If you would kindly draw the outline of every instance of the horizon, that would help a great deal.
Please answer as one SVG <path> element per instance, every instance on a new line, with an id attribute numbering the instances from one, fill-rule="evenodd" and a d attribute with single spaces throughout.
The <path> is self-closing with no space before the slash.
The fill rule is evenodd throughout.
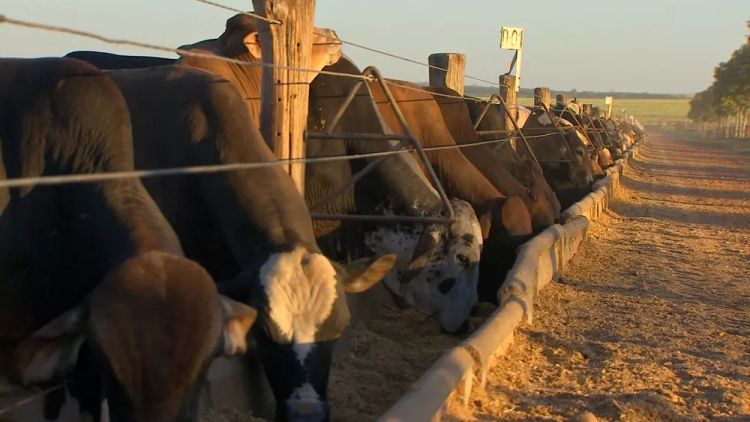
<path id="1" fill-rule="evenodd" d="M 712 81 L 714 67 L 747 41 L 746 22 L 749 18 L 745 0 L 722 0 L 721 7 L 696 0 L 662 0 L 657 4 L 643 0 L 601 2 L 584 0 L 573 8 L 560 2 L 545 3 L 541 9 L 520 3 L 500 4 L 477 1 L 458 7 L 444 0 L 427 2 L 380 1 L 376 7 L 357 1 L 317 0 L 316 5 L 316 26 L 333 28 L 341 38 L 426 63 L 428 54 L 439 52 L 461 52 L 467 55 L 467 75 L 493 81 L 508 69 L 513 53 L 498 49 L 500 26 L 522 26 L 526 32 L 521 88 L 546 86 L 559 91 L 621 92 L 689 96 L 706 88 Z M 47 4 L 39 1 L 7 0 L 0 13 L 14 18 L 70 27 L 117 38 L 136 40 L 172 47 L 218 36 L 223 30 L 225 21 L 235 13 L 193 1 L 166 0 L 155 4 L 141 0 L 134 0 L 129 3 L 89 0 Z M 126 54 L 165 56 L 146 49 L 112 45 L 75 36 L 63 35 L 0 24 L 0 38 L 25 41 L 0 45 L 0 56 L 34 57 L 65 54 L 69 51 L 87 49 Z M 360 66 L 376 65 L 387 77 L 422 82 L 428 79 L 425 67 L 344 45 L 344 52 Z M 251 1 L 223 0 L 225 5 L 242 9 L 252 7 Z M 132 28 L 131 22 L 138 22 L 138 29 Z"/>

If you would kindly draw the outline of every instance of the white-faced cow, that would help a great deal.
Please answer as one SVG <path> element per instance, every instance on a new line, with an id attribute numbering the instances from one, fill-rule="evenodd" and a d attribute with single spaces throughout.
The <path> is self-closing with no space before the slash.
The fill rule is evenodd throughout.
<path id="1" fill-rule="evenodd" d="M 97 420 L 129 421 L 134 420 L 165 421 L 192 420 L 196 418 L 194 386 L 218 352 L 230 355 L 246 350 L 245 337 L 256 316 L 251 308 L 219 296 L 214 281 L 201 266 L 183 257 L 179 240 L 139 181 L 134 178 L 51 186 L 29 185 L 7 189 L 8 199 L 0 218 L 0 343 L 16 345 L 12 363 L 13 378 L 26 385 L 69 377 L 68 388 L 78 400 L 80 411 Z M 5 178 L 14 178 L 130 171 L 133 167 L 130 123 L 126 105 L 116 86 L 91 65 L 71 59 L 4 59 L 0 61 L 0 142 Z M 46 417 L 55 419 L 58 408 L 49 405 Z"/>
<path id="2" fill-rule="evenodd" d="M 438 151 L 427 151 L 428 158 L 448 194 L 471 204 L 479 218 L 484 242 L 480 264 L 480 277 L 478 291 L 480 300 L 497 303 L 497 291 L 508 269 L 514 264 L 516 248 L 533 234 L 530 213 L 522 199 L 517 196 L 507 196 L 496 188 L 466 157 L 459 149 L 449 148 Z M 412 84 L 404 81 L 386 80 L 395 99 L 412 131 L 424 147 L 447 147 L 457 145 L 442 116 L 439 106 L 431 94 Z M 400 124 L 397 116 L 378 82 L 367 82 L 385 123 L 394 133 L 404 134 L 405 130 Z"/>
<path id="3" fill-rule="evenodd" d="M 258 352 L 276 398 L 278 419 L 322 420 L 328 418 L 327 383 L 333 345 L 348 324 L 349 313 L 344 292 L 362 292 L 380 280 L 391 268 L 395 260 L 393 255 L 356 261 L 344 268 L 328 260 L 321 252 L 316 242 L 308 209 L 289 176 L 278 166 L 183 179 L 147 180 L 145 185 L 177 232 L 187 255 L 204 265 L 220 283 L 220 290 L 255 307 L 259 314 L 254 336 L 258 344 Z M 261 59 L 255 19 L 239 14 L 228 21 L 226 31 L 216 40 L 208 40 L 184 48 L 215 55 L 216 59 L 185 56 L 178 65 L 138 70 L 112 71 L 110 75 L 123 91 L 132 115 L 136 166 L 142 168 L 276 161 L 258 131 L 261 67 L 240 65 L 218 59 L 226 57 L 257 64 Z M 327 42 L 313 45 L 313 66 L 319 69 L 336 61 L 340 53 L 340 44 Z M 331 30 L 315 29 L 327 36 L 334 36 Z"/>
<path id="4" fill-rule="evenodd" d="M 308 209 L 288 174 L 278 165 L 251 169 L 191 177 L 144 180 L 144 184 L 177 232 L 187 255 L 204 265 L 220 283 L 221 291 L 254 307 L 258 312 L 258 323 L 253 332 L 261 359 L 277 400 L 277 419 L 326 418 L 328 414 L 326 401 L 328 372 L 333 344 L 347 326 L 349 313 L 344 292 L 362 292 L 380 280 L 393 266 L 394 256 L 356 261 L 346 268 L 336 265 L 322 254 L 316 242 Z M 232 84 L 216 75 L 185 66 L 167 66 L 153 69 L 114 71 L 109 74 L 122 90 L 131 111 L 136 166 L 143 169 L 202 165 L 245 163 L 271 163 L 275 158 L 246 112 L 244 101 Z"/>

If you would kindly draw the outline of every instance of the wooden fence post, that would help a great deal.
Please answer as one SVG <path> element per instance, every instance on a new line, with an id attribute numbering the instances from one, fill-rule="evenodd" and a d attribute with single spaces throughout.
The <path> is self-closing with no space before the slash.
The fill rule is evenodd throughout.
<path id="1" fill-rule="evenodd" d="M 513 118 L 517 120 L 518 116 L 517 109 L 517 104 L 516 83 L 517 81 L 515 76 L 511 75 L 501 75 L 499 79 L 499 95 L 505 102 Z M 514 130 L 514 125 L 506 115 L 505 130 Z"/>
<path id="2" fill-rule="evenodd" d="M 593 104 L 582 104 L 582 113 L 583 115 L 592 116 L 593 114 Z"/>
<path id="3" fill-rule="evenodd" d="M 539 87 L 534 89 L 534 107 L 543 107 L 549 110 L 551 101 L 551 96 L 550 89 L 545 87 Z"/>
<path id="4" fill-rule="evenodd" d="M 274 67 L 265 67 L 262 74 L 260 125 L 264 138 L 279 159 L 305 158 L 304 134 L 307 123 L 310 72 L 296 71 Z M 311 68 L 315 0 L 253 0 L 254 9 L 258 13 L 280 23 L 259 22 L 259 34 L 264 62 L 280 66 L 300 68 Z M 305 167 L 303 163 L 285 166 L 300 192 L 304 194 L 304 183 Z"/>
<path id="5" fill-rule="evenodd" d="M 446 70 L 442 70 L 433 68 L 429 68 L 429 83 L 431 87 L 442 88 L 448 88 L 455 91 L 462 96 L 464 95 L 464 81 L 466 58 L 464 54 L 458 53 L 436 53 L 430 55 L 428 58 L 429 65 L 438 67 Z"/>
<path id="6" fill-rule="evenodd" d="M 570 102 L 570 97 L 566 95 L 561 94 L 557 94 L 559 95 L 556 95 L 556 103 L 559 104 L 564 104 Z"/>

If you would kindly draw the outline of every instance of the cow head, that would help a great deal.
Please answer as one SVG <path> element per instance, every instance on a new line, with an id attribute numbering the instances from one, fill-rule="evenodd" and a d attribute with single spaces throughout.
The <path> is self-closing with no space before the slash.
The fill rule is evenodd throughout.
<path id="1" fill-rule="evenodd" d="M 584 134 L 579 130 L 575 130 L 567 133 L 565 137 L 565 142 L 568 153 L 566 155 L 570 161 L 569 170 L 569 177 L 574 186 L 582 188 L 588 187 L 593 182 L 596 169 L 596 156 L 591 157 L 595 152 L 595 148 L 587 140 Z M 574 125 L 565 119 L 560 119 L 560 125 L 570 130 Z"/>
<path id="2" fill-rule="evenodd" d="M 248 15 L 240 14 L 229 19 L 226 24 L 226 29 L 219 39 L 219 44 L 223 55 L 231 57 L 236 56 L 246 50 L 255 59 L 261 60 L 263 56 L 259 33 L 256 19 Z M 340 59 L 342 43 L 335 32 L 331 29 L 314 27 L 313 32 L 312 51 L 310 68 L 320 70 L 324 67 L 335 63 Z M 317 73 L 309 73 L 308 82 L 312 81 Z"/>
<path id="3" fill-rule="evenodd" d="M 350 314 L 344 293 L 357 293 L 365 291 L 381 280 L 391 269 L 395 261 L 395 255 L 386 255 L 378 258 L 355 261 L 345 267 L 334 264 L 321 254 L 300 246 L 289 251 L 273 254 L 260 269 L 260 282 L 256 291 L 251 293 L 251 303 L 258 311 L 258 322 L 253 332 L 257 341 L 259 354 L 277 402 L 277 420 L 327 420 L 329 414 L 327 402 L 327 385 L 334 344 L 349 323 Z"/>
<path id="4" fill-rule="evenodd" d="M 217 354 L 234 355 L 246 350 L 245 336 L 255 320 L 256 313 L 252 308 L 218 295 L 214 282 L 201 266 L 184 258 L 152 251 L 128 260 L 110 273 L 83 304 L 63 314 L 23 341 L 15 350 L 13 367 L 20 382 L 24 384 L 43 382 L 73 373 L 73 379 L 83 384 L 86 391 L 101 391 L 101 396 L 92 403 L 80 403 L 81 409 L 109 416 L 109 420 L 141 420 L 164 421 L 197 417 L 193 386 Z M 76 364 L 95 366 L 97 375 L 83 380 Z M 87 357 L 93 361 L 85 364 L 78 361 Z"/>
<path id="5" fill-rule="evenodd" d="M 366 243 L 374 252 L 395 251 L 398 256 L 397 272 L 386 277 L 385 282 L 387 287 L 407 305 L 435 318 L 440 324 L 443 330 L 449 333 L 458 333 L 464 329 L 471 310 L 477 300 L 478 266 L 483 240 L 479 223 L 472 207 L 463 200 L 451 200 L 455 213 L 455 218 L 450 225 L 436 224 L 428 225 L 421 230 L 413 227 L 409 229 L 388 227 L 382 227 L 367 236 Z"/>

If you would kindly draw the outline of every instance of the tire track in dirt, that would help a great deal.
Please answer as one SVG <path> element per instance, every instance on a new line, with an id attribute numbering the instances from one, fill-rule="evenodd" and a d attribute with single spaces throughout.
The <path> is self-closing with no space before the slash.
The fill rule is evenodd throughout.
<path id="1" fill-rule="evenodd" d="M 654 134 L 631 162 L 608 212 L 590 227 L 588 239 L 571 263 L 560 283 L 553 283 L 538 296 L 535 326 L 522 328 L 513 347 L 491 371 L 486 391 L 471 402 L 471 414 L 454 415 L 456 419 L 493 420 L 566 420 L 589 411 L 602 420 L 750 420 L 750 177 L 750 144 L 726 141 L 717 142 L 680 140 L 665 134 Z"/>

